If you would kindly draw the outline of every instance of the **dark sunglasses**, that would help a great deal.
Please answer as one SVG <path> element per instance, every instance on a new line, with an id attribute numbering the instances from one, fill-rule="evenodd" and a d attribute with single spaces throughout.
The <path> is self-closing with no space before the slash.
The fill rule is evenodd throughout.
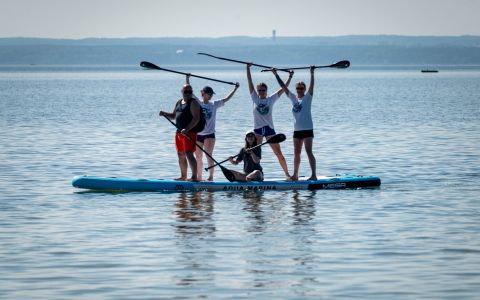
<path id="1" fill-rule="evenodd" d="M 266 92 L 266 90 L 264 89 L 259 89 L 258 92 Z"/>
<path id="2" fill-rule="evenodd" d="M 296 90 L 303 90 L 306 88 L 302 87 L 297 87 Z"/>

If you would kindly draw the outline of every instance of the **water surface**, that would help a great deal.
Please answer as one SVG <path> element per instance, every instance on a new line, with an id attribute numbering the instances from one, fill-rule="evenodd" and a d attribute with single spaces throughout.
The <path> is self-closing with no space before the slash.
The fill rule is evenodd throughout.
<path id="1" fill-rule="evenodd" d="M 426 75 L 414 70 L 330 70 L 317 72 L 313 110 L 315 129 L 314 145 L 319 175 L 348 173 L 378 175 L 383 179 L 381 189 L 332 191 L 156 193 L 84 193 L 71 187 L 70 180 L 75 175 L 119 176 L 149 178 L 172 178 L 178 176 L 172 126 L 157 115 L 159 110 L 172 110 L 184 78 L 178 75 L 141 70 L 65 68 L 2 70 L 0 77 L 0 298 L 11 299 L 250 299 L 254 298 L 327 299 L 453 299 L 478 299 L 480 287 L 480 216 L 479 208 L 480 138 L 479 71 L 449 71 Z M 200 75 L 240 82 L 241 88 L 230 102 L 218 112 L 215 157 L 221 160 L 237 153 L 243 143 L 243 134 L 253 123 L 245 76 L 241 70 L 196 70 Z M 275 128 L 288 136 L 282 148 L 291 169 L 293 160 L 291 108 L 285 96 L 274 107 Z M 262 163 L 269 179 L 284 175 L 267 145 L 264 149 Z M 220 97 L 231 91 L 229 86 L 193 79 L 192 83 L 197 93 L 206 84 L 211 85 Z M 278 87 L 271 75 L 254 72 L 254 80 L 267 82 L 271 92 Z M 301 175 L 309 176 L 307 158 L 303 155 Z M 298 72 L 293 80 L 308 80 L 308 72 Z M 217 171 L 216 178 L 222 180 L 222 173 Z"/>

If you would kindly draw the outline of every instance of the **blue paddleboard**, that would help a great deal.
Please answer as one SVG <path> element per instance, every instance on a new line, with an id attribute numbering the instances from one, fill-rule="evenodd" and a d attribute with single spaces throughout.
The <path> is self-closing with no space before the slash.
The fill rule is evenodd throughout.
<path id="1" fill-rule="evenodd" d="M 205 181 L 199 182 L 183 181 L 179 181 L 168 179 L 145 179 L 87 176 L 77 176 L 73 178 L 72 185 L 77 188 L 102 191 L 164 191 L 168 192 L 195 191 L 233 191 L 256 190 L 262 191 L 279 190 L 308 190 L 331 189 L 340 189 L 363 188 L 376 187 L 380 186 L 381 182 L 380 178 L 376 176 L 346 175 L 337 175 L 320 177 L 316 180 L 302 180 L 296 181 L 274 180 L 259 182 L 235 182 L 221 181 L 209 182 Z"/>

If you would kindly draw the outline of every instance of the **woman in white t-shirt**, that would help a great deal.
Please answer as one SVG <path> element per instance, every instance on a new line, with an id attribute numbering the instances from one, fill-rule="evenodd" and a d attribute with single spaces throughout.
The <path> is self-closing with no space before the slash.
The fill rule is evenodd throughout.
<path id="1" fill-rule="evenodd" d="M 215 144 L 215 136 L 216 114 L 217 109 L 221 107 L 232 98 L 239 86 L 239 83 L 237 82 L 234 89 L 225 98 L 218 100 L 212 100 L 213 95 L 215 94 L 212 88 L 206 85 L 201 91 L 201 96 L 202 100 L 197 99 L 201 107 L 201 112 L 204 116 L 206 121 L 204 129 L 197 134 L 197 145 L 203 148 L 208 153 L 212 155 Z M 197 177 L 199 181 L 202 180 L 203 160 L 203 151 L 197 147 L 195 154 L 197 162 Z M 214 171 L 213 167 L 214 163 L 211 158 L 207 156 L 208 165 L 212 168 L 209 169 L 209 176 L 206 181 L 213 181 Z M 189 80 L 187 75 L 187 77 L 187 83 Z"/>
<path id="2" fill-rule="evenodd" d="M 276 134 L 274 127 L 272 115 L 273 110 L 273 106 L 278 99 L 284 92 L 283 88 L 280 89 L 272 95 L 268 96 L 267 91 L 267 85 L 263 82 L 257 85 L 257 89 L 255 90 L 250 72 L 251 64 L 247 64 L 247 78 L 249 87 L 249 91 L 253 102 L 254 130 L 258 144 L 262 143 L 264 136 L 267 140 L 272 136 Z M 280 164 L 285 174 L 286 180 L 291 180 L 286 161 L 281 150 L 280 144 L 271 143 L 270 145 Z M 290 71 L 290 76 L 285 84 L 288 86 L 294 73 Z"/>
<path id="3" fill-rule="evenodd" d="M 290 92 L 286 84 L 279 77 L 275 69 L 274 68 L 273 72 L 282 88 L 286 93 L 287 97 L 291 100 L 292 106 L 292 111 L 294 118 L 294 133 L 293 137 L 294 149 L 294 172 L 291 180 L 298 180 L 299 169 L 301 158 L 301 153 L 303 145 L 305 145 L 305 150 L 308 157 L 311 170 L 311 175 L 309 180 L 316 180 L 316 160 L 313 154 L 312 148 L 313 144 L 313 124 L 311 112 L 311 108 L 314 86 L 314 66 L 310 66 L 310 84 L 307 92 L 306 89 L 306 84 L 302 81 L 295 83 L 297 96 Z"/>

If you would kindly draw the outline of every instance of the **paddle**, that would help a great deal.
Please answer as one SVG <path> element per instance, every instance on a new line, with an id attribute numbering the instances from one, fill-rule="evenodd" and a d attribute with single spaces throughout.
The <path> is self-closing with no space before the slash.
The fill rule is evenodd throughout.
<path id="1" fill-rule="evenodd" d="M 195 77 L 199 78 L 213 81 L 232 85 L 236 85 L 236 83 L 221 80 L 202 76 L 177 71 L 164 68 L 162 68 L 152 63 L 146 61 L 142 61 L 140 64 L 141 67 L 148 69 L 160 70 L 174 73 L 184 75 L 190 75 L 191 77 Z"/>
<path id="2" fill-rule="evenodd" d="M 186 137 L 196 144 L 196 146 L 200 148 L 202 152 L 203 152 L 213 161 L 221 168 L 222 172 L 227 179 L 228 180 L 231 182 L 236 181 L 235 179 L 235 175 L 228 169 L 222 166 L 206 151 L 194 140 L 189 136 L 187 135 L 185 135 Z M 171 120 L 168 117 L 164 115 L 165 118 L 173 125 L 178 129 L 177 125 Z"/>
<path id="3" fill-rule="evenodd" d="M 347 60 L 343 60 L 336 63 L 330 65 L 318 66 L 314 66 L 314 68 L 333 68 L 342 69 L 347 68 L 350 66 L 350 62 Z M 310 69 L 310 67 L 295 67 L 293 68 L 283 69 L 279 69 L 284 71 L 293 70 Z M 265 69 L 261 71 L 264 72 L 273 71 L 270 69 Z"/>
<path id="4" fill-rule="evenodd" d="M 273 67 L 257 64 L 244 61 L 237 60 L 226 58 L 220 57 L 205 53 L 197 53 L 197 54 L 211 57 L 222 60 L 239 63 L 246 64 L 250 64 L 254 66 L 265 68 L 272 69 Z M 287 72 L 289 72 L 288 70 L 284 69 L 279 69 L 279 70 Z"/>
<path id="5" fill-rule="evenodd" d="M 261 144 L 257 145 L 247 149 L 247 151 L 250 150 L 252 150 L 262 146 L 268 143 L 269 144 L 273 144 L 280 143 L 286 140 L 286 136 L 283 134 L 276 134 L 266 141 Z M 207 171 L 211 168 L 212 168 L 218 165 L 221 167 L 220 165 L 225 162 L 230 160 L 230 158 L 234 158 L 238 156 L 239 154 L 236 155 L 231 157 L 220 162 L 215 162 L 215 164 L 204 169 Z"/>

